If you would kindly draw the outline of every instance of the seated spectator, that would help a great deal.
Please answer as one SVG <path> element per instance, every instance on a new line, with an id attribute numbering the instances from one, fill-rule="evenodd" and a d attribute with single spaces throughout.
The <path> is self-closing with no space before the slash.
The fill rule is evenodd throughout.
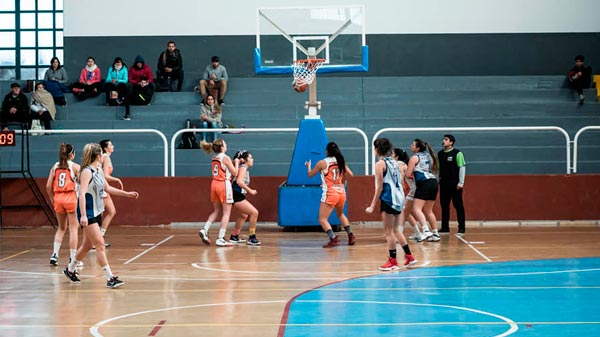
<path id="1" fill-rule="evenodd" d="M 579 103 L 582 104 L 584 103 L 585 97 L 583 93 L 583 88 L 589 88 L 591 83 L 592 67 L 584 67 L 584 56 L 580 55 L 575 57 L 575 66 L 569 71 L 568 76 L 570 86 L 575 90 L 579 96 Z"/>
<path id="2" fill-rule="evenodd" d="M 106 89 L 106 105 L 125 105 L 125 114 L 122 120 L 130 120 L 130 104 L 129 100 L 130 92 L 130 87 L 128 83 L 128 70 L 121 57 L 116 57 L 113 62 L 107 73 L 105 91 Z"/>
<path id="3" fill-rule="evenodd" d="M 222 117 L 222 111 L 220 106 L 216 103 L 214 97 L 211 95 L 207 95 L 206 102 L 201 104 L 201 110 L 200 119 L 202 128 L 223 128 Z M 209 133 L 213 136 L 207 137 L 207 133 L 202 133 L 202 140 L 206 142 L 208 137 L 212 139 L 208 142 L 212 142 L 212 140 L 217 139 L 219 135 L 218 133 Z"/>
<path id="4" fill-rule="evenodd" d="M 43 123 L 44 129 L 49 130 L 51 129 L 51 121 L 55 119 L 56 113 L 56 107 L 52 96 L 49 92 L 45 90 L 43 83 L 37 83 L 35 89 L 35 90 L 32 94 L 32 99 L 30 108 L 31 112 L 31 119 L 35 119 L 39 120 Z"/>
<path id="5" fill-rule="evenodd" d="M 181 91 L 183 80 L 184 79 L 183 64 L 181 53 L 176 47 L 175 42 L 169 41 L 167 45 L 167 49 L 160 54 L 157 67 L 157 91 L 173 91 L 173 82 L 177 82 L 176 90 Z"/>
<path id="6" fill-rule="evenodd" d="M 29 121 L 28 115 L 29 105 L 27 96 L 21 92 L 20 84 L 16 83 L 11 83 L 11 90 L 5 97 L 2 103 L 0 118 L 0 130 L 4 131 L 9 130 L 8 123 L 28 123 Z"/>
<path id="7" fill-rule="evenodd" d="M 102 89 L 101 74 L 100 68 L 95 64 L 95 59 L 92 57 L 88 57 L 87 61 L 87 65 L 83 68 L 80 74 L 79 81 L 73 84 L 72 90 L 76 98 L 83 100 L 91 97 L 95 97 L 99 95 Z"/>
<path id="8" fill-rule="evenodd" d="M 64 92 L 70 92 L 67 86 L 68 84 L 68 78 L 67 73 L 57 57 L 52 57 L 50 67 L 46 71 L 44 77 L 44 81 L 45 89 L 50 92 L 53 98 L 56 105 L 62 106 L 66 105 L 66 100 L 64 96 Z"/>
<path id="9" fill-rule="evenodd" d="M 132 87 L 132 91 L 130 101 L 132 105 L 149 105 L 152 99 L 155 89 L 154 87 L 152 70 L 148 64 L 145 64 L 143 57 L 138 55 L 135 59 L 134 64 L 129 70 L 129 82 Z"/>
<path id="10" fill-rule="evenodd" d="M 207 66 L 199 83 L 199 88 L 203 101 L 205 101 L 207 97 L 207 93 L 218 99 L 218 104 L 221 105 L 224 103 L 224 99 L 227 89 L 228 74 L 226 68 L 219 64 L 219 56 L 213 56 L 211 60 L 211 64 Z"/>

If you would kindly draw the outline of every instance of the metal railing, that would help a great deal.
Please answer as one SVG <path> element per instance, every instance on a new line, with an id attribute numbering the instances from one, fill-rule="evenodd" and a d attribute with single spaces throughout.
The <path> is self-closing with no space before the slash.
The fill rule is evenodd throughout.
<path id="1" fill-rule="evenodd" d="M 577 173 L 578 158 L 578 141 L 581 134 L 589 130 L 600 130 L 600 126 L 587 126 L 582 128 L 577 131 L 574 137 L 573 154 L 573 166 L 572 171 L 573 173 Z"/>
<path id="2" fill-rule="evenodd" d="M 38 134 L 76 134 L 99 133 L 103 134 L 112 133 L 150 133 L 157 134 L 161 138 L 163 142 L 164 162 L 164 176 L 168 178 L 168 145 L 166 136 L 162 132 L 158 130 L 152 129 L 72 129 L 66 130 L 60 129 L 58 130 L 52 129 L 50 130 L 29 130 L 29 133 L 33 135 Z M 16 133 L 21 133 L 21 130 L 17 130 Z"/>
<path id="3" fill-rule="evenodd" d="M 429 132 L 442 131 L 557 131 L 563 134 L 565 138 L 566 152 L 566 173 L 570 175 L 571 163 L 571 157 L 570 138 L 567 132 L 562 128 L 555 126 L 540 126 L 536 127 L 532 126 L 533 127 L 441 127 L 427 128 L 423 127 L 411 128 L 386 128 L 378 130 L 372 138 L 372 142 L 385 132 L 406 132 L 425 131 Z M 374 174 L 375 158 L 374 152 L 372 155 L 372 174 Z"/>
<path id="4" fill-rule="evenodd" d="M 214 133 L 218 132 L 223 133 L 250 133 L 273 132 L 298 132 L 299 128 L 226 128 L 228 129 L 218 128 L 211 129 L 205 128 L 187 128 L 179 130 L 173 134 L 170 145 L 171 153 L 171 176 L 175 178 L 175 158 L 176 154 L 175 147 L 175 142 L 180 135 L 185 132 L 210 132 Z M 365 175 L 368 175 L 368 166 L 369 162 L 368 157 L 369 146 L 368 142 L 368 138 L 365 132 L 361 129 L 348 127 L 341 127 L 337 128 L 325 128 L 327 132 L 356 132 L 362 136 L 364 143 L 364 165 Z"/>

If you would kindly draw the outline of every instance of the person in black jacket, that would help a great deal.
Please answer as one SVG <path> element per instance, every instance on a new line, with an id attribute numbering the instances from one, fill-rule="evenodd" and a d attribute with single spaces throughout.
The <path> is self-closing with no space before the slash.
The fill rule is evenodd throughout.
<path id="1" fill-rule="evenodd" d="M 167 45 L 167 49 L 160 54 L 157 67 L 157 79 L 160 89 L 167 86 L 169 91 L 172 91 L 172 85 L 175 80 L 177 80 L 177 91 L 181 91 L 183 80 L 184 79 L 183 64 L 181 53 L 176 47 L 175 42 L 169 41 Z"/>
<path id="2" fill-rule="evenodd" d="M 442 145 L 444 149 L 438 152 L 439 168 L 440 202 L 442 212 L 442 216 L 440 233 L 449 233 L 450 203 L 451 200 L 457 214 L 458 230 L 458 234 L 461 235 L 465 233 L 465 213 L 462 195 L 466 171 L 466 165 L 463 154 L 460 150 L 454 148 L 455 136 L 448 134 L 443 136 Z"/>
<path id="3" fill-rule="evenodd" d="M 11 122 L 22 123 L 29 123 L 29 104 L 27 96 L 21 92 L 20 84 L 16 83 L 11 83 L 11 90 L 5 97 L 2 103 L 0 118 L 0 130 L 6 131 L 8 128 L 7 123 Z"/>
<path id="4" fill-rule="evenodd" d="M 583 93 L 583 88 L 590 88 L 592 69 L 591 67 L 585 67 L 584 62 L 584 55 L 577 55 L 575 58 L 575 66 L 569 71 L 568 76 L 570 86 L 575 90 L 579 96 L 579 103 L 583 104 L 585 97 Z"/>

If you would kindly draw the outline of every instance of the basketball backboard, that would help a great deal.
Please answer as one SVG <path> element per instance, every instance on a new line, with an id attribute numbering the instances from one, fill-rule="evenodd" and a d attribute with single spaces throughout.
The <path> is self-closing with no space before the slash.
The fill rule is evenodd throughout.
<path id="1" fill-rule="evenodd" d="M 301 7 L 259 8 L 257 12 L 257 32 L 255 54 L 255 70 L 257 74 L 286 74 L 292 72 L 292 63 L 299 59 L 305 59 L 311 56 L 325 60 L 324 64 L 319 68 L 318 73 L 344 72 L 361 72 L 368 71 L 368 48 L 366 44 L 365 29 L 365 11 L 363 6 L 331 6 L 327 7 Z M 314 50 L 314 55 L 309 54 Z"/>

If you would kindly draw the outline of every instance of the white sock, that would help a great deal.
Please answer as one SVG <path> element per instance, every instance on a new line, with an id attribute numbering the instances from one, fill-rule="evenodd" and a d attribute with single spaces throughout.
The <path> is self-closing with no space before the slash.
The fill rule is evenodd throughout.
<path id="1" fill-rule="evenodd" d="M 112 272 L 111 271 L 110 266 L 107 264 L 106 266 L 102 267 L 102 269 L 104 272 L 107 279 L 108 280 L 110 280 L 113 276 Z"/>
<path id="2" fill-rule="evenodd" d="M 61 244 L 62 243 L 57 242 L 54 242 L 53 245 L 53 254 L 57 254 L 57 256 L 60 250 Z"/>
<path id="3" fill-rule="evenodd" d="M 76 251 L 78 250 L 74 249 L 70 249 L 70 256 L 71 260 L 74 260 L 75 259 Z"/>
<path id="4" fill-rule="evenodd" d="M 434 234 L 438 234 L 438 230 L 437 229 L 433 229 L 435 230 L 432 230 L 433 235 Z"/>
<path id="5" fill-rule="evenodd" d="M 101 227 L 100 230 L 100 231 L 103 237 L 104 235 L 105 237 L 106 229 Z"/>
<path id="6" fill-rule="evenodd" d="M 422 226 L 423 232 L 429 232 L 430 230 L 428 225 L 427 224 L 423 224 Z"/>
<path id="7" fill-rule="evenodd" d="M 77 264 L 79 262 L 74 258 L 73 257 L 67 267 L 69 272 L 74 272 Z"/>
<path id="8" fill-rule="evenodd" d="M 226 233 L 226 229 L 220 229 L 219 232 L 218 238 L 220 239 L 224 239 L 225 233 Z"/>
<path id="9" fill-rule="evenodd" d="M 204 226 L 204 230 L 207 232 L 208 232 L 212 224 L 210 221 L 207 221 Z"/>

